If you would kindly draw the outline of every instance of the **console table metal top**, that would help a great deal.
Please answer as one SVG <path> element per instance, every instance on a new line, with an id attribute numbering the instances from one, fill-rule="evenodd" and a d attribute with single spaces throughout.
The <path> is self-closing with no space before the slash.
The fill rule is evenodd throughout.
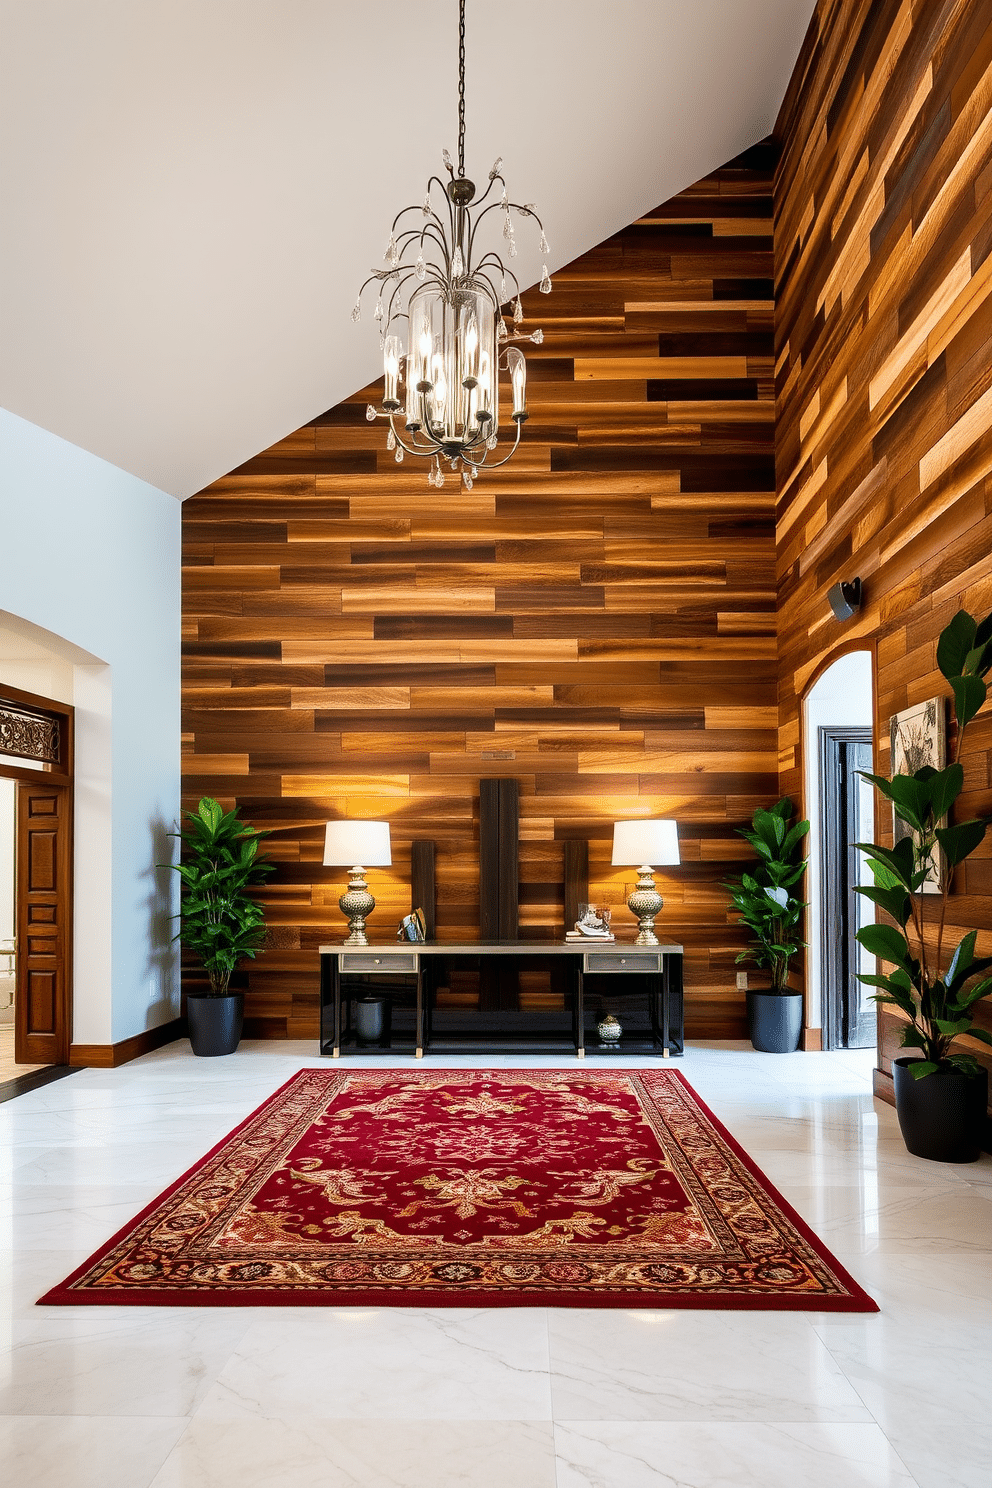
<path id="1" fill-rule="evenodd" d="M 582 941 L 536 942 L 516 940 L 465 942 L 416 941 L 392 941 L 385 943 L 371 943 L 365 946 L 339 943 L 319 946 L 319 955 L 373 954 L 377 956 L 406 955 L 413 951 L 426 955 L 562 955 L 601 954 L 682 955 L 684 946 L 678 944 L 636 945 L 631 941 L 604 942 L 590 938 Z"/>

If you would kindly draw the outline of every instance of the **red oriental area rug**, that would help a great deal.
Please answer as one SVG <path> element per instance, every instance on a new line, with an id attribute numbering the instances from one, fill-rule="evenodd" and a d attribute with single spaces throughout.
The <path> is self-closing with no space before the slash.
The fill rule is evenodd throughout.
<path id="1" fill-rule="evenodd" d="M 612 1070 L 301 1071 L 42 1302 L 155 1305 L 536 1305 L 877 1311 L 874 1303 L 819 1242 L 677 1072 Z"/>

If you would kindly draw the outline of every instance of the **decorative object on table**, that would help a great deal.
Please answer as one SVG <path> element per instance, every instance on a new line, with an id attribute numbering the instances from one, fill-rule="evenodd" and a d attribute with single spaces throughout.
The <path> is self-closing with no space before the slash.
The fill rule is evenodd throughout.
<path id="1" fill-rule="evenodd" d="M 802 1023 L 803 995 L 788 988 L 789 962 L 805 943 L 797 936 L 805 904 L 794 891 L 806 868 L 802 845 L 810 827 L 806 820 L 789 825 L 794 813 L 791 799 L 783 798 L 769 810 L 758 808 L 753 813 L 751 829 L 736 829 L 757 853 L 757 863 L 740 877 L 724 884 L 731 894 L 731 907 L 740 914 L 740 923 L 748 927 L 753 935 L 748 947 L 737 955 L 735 963 L 751 960 L 771 974 L 771 989 L 747 991 L 748 1030 L 755 1049 L 764 1052 L 794 1052 L 799 1046 Z"/>
<path id="2" fill-rule="evenodd" d="M 896 1108 L 907 1149 L 914 1155 L 938 1161 L 967 1162 L 979 1158 L 988 1094 L 988 1073 L 969 1051 L 954 1050 L 954 1041 L 963 1034 L 992 1047 L 992 1033 L 973 1024 L 976 1002 L 992 994 L 992 958 L 975 956 L 977 930 L 968 930 L 951 954 L 944 953 L 943 938 L 953 871 L 981 845 L 989 822 L 976 819 L 946 825 L 965 784 L 960 754 L 967 728 L 987 700 L 986 676 L 992 668 L 992 613 L 979 622 L 962 609 L 939 635 L 936 663 L 951 687 L 957 730 L 953 762 L 941 769 L 925 761 L 913 769 L 895 770 L 891 776 L 865 775 L 888 800 L 908 831 L 889 848 L 870 843 L 857 844 L 868 859 L 875 880 L 874 887 L 855 887 L 896 922 L 865 925 L 856 934 L 861 946 L 894 969 L 883 975 L 860 975 L 860 981 L 880 989 L 871 996 L 877 1004 L 895 1007 L 906 1016 L 901 1045 L 920 1054 L 897 1058 L 893 1065 Z M 921 896 L 936 874 L 941 902 L 926 914 Z M 938 706 L 931 730 L 943 711 Z M 915 755 L 901 756 L 913 764 Z"/>
<path id="3" fill-rule="evenodd" d="M 577 940 L 594 939 L 602 941 L 614 941 L 615 938 L 610 927 L 612 911 L 609 906 L 599 906 L 581 902 L 578 906 L 578 916 L 573 930 L 566 932 L 566 940 Z"/>
<path id="4" fill-rule="evenodd" d="M 414 909 L 409 915 L 404 916 L 399 925 L 397 932 L 397 939 L 415 942 L 426 942 L 426 921 L 423 909 Z"/>
<path id="5" fill-rule="evenodd" d="M 654 883 L 653 871 L 656 866 L 677 865 L 680 861 L 676 821 L 660 819 L 641 819 L 614 823 L 612 862 L 613 866 L 639 866 L 640 877 L 634 890 L 627 899 L 627 906 L 638 919 L 639 932 L 634 943 L 640 945 L 659 945 L 654 928 L 654 921 L 664 902 Z"/>
<path id="6" fill-rule="evenodd" d="M 623 1027 L 614 1014 L 607 1014 L 596 1024 L 597 1034 L 602 1044 L 616 1045 L 622 1036 Z"/>
<path id="7" fill-rule="evenodd" d="M 383 406 L 367 405 L 369 422 L 383 416 L 390 423 L 386 443 L 400 463 L 405 452 L 431 461 L 427 484 L 440 488 L 445 482 L 443 463 L 460 476 L 463 490 L 470 491 L 481 470 L 505 464 L 516 451 L 526 417 L 526 364 L 517 342 L 543 342 L 543 332 L 520 330 L 524 317 L 518 278 L 506 265 L 479 227 L 500 224 L 509 258 L 517 255 L 513 215 L 532 221 L 540 234 L 540 251 L 545 257 L 549 250 L 542 223 L 531 204 L 521 206 L 508 200 L 500 156 L 491 168 L 485 190 L 476 202 L 476 185 L 465 175 L 465 0 L 459 0 L 459 85 L 457 171 L 446 148 L 441 155 L 450 180 L 431 175 L 423 204 L 406 207 L 395 216 L 384 257 L 386 268 L 372 271 L 361 288 L 351 318 L 360 320 L 362 296 L 369 285 L 376 284 L 375 316 L 384 363 Z M 501 458 L 494 458 L 499 442 L 499 371 L 507 373 L 512 393 L 513 444 Z M 539 290 L 550 294 L 552 286 L 545 262 Z M 443 195 L 443 207 L 436 207 L 432 194 L 435 188 Z"/>
<path id="8" fill-rule="evenodd" d="M 877 1307 L 782 1198 L 680 1075 L 672 1071 L 608 1069 L 579 1072 L 572 1069 L 302 1070 L 41 1302 L 70 1304 L 478 1307 L 482 1305 L 793 1310 L 807 1312 L 874 1312 Z"/>
<path id="9" fill-rule="evenodd" d="M 366 920 L 375 908 L 375 900 L 369 890 L 364 876 L 368 867 L 391 866 L 390 832 L 388 823 L 379 821 L 343 820 L 326 823 L 323 862 L 327 866 L 351 867 L 348 890 L 338 899 L 339 907 L 349 922 L 349 933 L 343 943 L 347 945 L 367 945 Z"/>
<path id="10" fill-rule="evenodd" d="M 938 696 L 901 711 L 890 718 L 890 770 L 892 775 L 912 775 L 918 770 L 928 767 L 940 772 L 947 762 L 945 699 Z M 938 895 L 942 892 L 942 865 L 939 847 L 935 852 L 922 887 L 922 893 Z M 892 803 L 892 835 L 894 844 L 913 835 L 913 831 L 901 817 Z M 947 825 L 944 818 L 938 825 Z"/>
<path id="11" fill-rule="evenodd" d="M 193 1054 L 207 1058 L 232 1053 L 237 1048 L 243 1027 L 244 995 L 230 990 L 230 976 L 242 960 L 256 957 L 265 935 L 265 911 L 250 891 L 274 871 L 274 865 L 257 857 L 259 839 L 269 834 L 240 821 L 237 808 L 225 813 L 218 801 L 204 796 L 195 811 L 186 812 L 177 832 L 169 834 L 182 842 L 181 863 L 167 865 L 179 874 L 182 882 L 177 940 L 199 957 L 209 981 L 209 992 L 187 992 L 186 1003 L 188 1025 Z"/>

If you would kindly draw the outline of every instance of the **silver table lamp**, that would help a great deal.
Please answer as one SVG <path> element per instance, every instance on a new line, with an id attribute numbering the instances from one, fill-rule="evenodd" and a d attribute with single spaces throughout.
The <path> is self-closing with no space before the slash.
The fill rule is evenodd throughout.
<path id="1" fill-rule="evenodd" d="M 323 865 L 350 867 L 349 889 L 339 898 L 339 907 L 349 922 L 349 933 L 343 943 L 347 945 L 369 945 L 364 924 L 376 905 L 365 881 L 366 867 L 391 866 L 390 832 L 388 823 L 376 821 L 343 820 L 326 823 Z"/>
<path id="2" fill-rule="evenodd" d="M 663 900 L 655 885 L 652 871 L 655 866 L 679 864 L 680 860 L 676 821 L 661 819 L 641 819 L 614 823 L 612 864 L 616 866 L 638 866 L 640 874 L 636 888 L 627 901 L 627 906 L 638 919 L 639 929 L 635 945 L 659 945 L 653 922 L 663 906 Z"/>

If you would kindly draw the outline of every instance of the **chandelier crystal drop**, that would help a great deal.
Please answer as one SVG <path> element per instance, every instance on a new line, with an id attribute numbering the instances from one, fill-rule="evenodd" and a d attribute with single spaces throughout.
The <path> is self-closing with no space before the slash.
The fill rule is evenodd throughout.
<path id="1" fill-rule="evenodd" d="M 375 320 L 379 329 L 384 371 L 384 394 L 381 407 L 367 405 L 366 418 L 389 420 L 387 446 L 401 462 L 404 452 L 429 459 L 428 484 L 437 489 L 444 485 L 443 460 L 468 492 L 482 471 L 504 464 L 516 452 L 526 418 L 526 362 L 517 342 L 543 343 L 543 331 L 524 332 L 519 280 L 485 239 L 500 227 L 509 258 L 517 255 L 514 216 L 532 221 L 540 232 L 540 253 L 549 253 L 543 225 L 532 204 L 521 205 L 509 199 L 499 156 L 489 171 L 486 191 L 476 200 L 476 186 L 465 174 L 465 0 L 459 0 L 458 170 L 446 148 L 441 155 L 449 180 L 431 175 L 423 204 L 404 208 L 393 221 L 384 258 L 386 269 L 373 269 L 361 289 L 351 318 L 358 322 L 364 290 L 376 286 Z M 511 391 L 513 432 L 504 431 L 511 447 L 500 457 L 500 373 Z M 544 263 L 539 290 L 551 293 L 551 279 Z"/>

